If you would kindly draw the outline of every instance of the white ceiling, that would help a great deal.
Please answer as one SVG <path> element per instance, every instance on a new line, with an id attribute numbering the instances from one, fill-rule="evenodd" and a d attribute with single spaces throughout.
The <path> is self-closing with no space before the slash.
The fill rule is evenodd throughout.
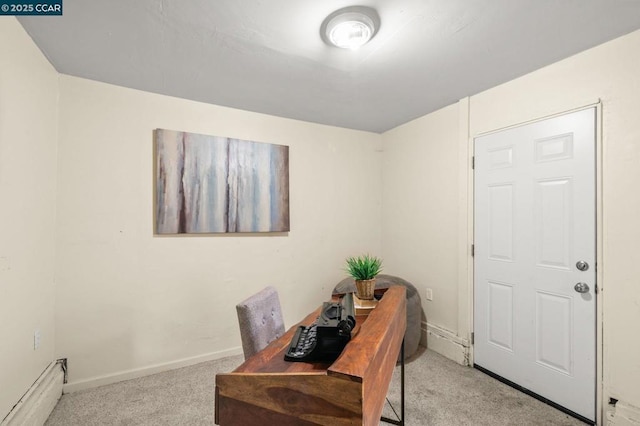
<path id="1" fill-rule="evenodd" d="M 381 132 L 563 58 L 640 28 L 640 0 L 363 0 L 356 3 L 335 0 L 64 0 L 63 17 L 24 16 L 18 19 L 59 72 L 136 89 L 301 120 L 375 132 Z M 323 19 L 336 9 L 351 5 L 375 7 L 381 18 L 381 28 L 373 40 L 357 52 L 332 48 L 322 42 L 319 31 Z"/>

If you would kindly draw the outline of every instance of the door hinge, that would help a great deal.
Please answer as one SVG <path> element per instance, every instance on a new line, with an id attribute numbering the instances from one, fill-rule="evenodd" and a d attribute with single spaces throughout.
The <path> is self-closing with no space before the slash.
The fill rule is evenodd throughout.
<path id="1" fill-rule="evenodd" d="M 471 256 L 474 257 L 475 255 L 475 246 L 473 243 L 471 246 Z"/>
<path id="2" fill-rule="evenodd" d="M 474 332 L 471 332 L 471 337 L 470 335 L 471 339 L 471 343 L 473 346 L 474 342 Z"/>
<path id="3" fill-rule="evenodd" d="M 472 162 L 471 166 L 472 164 L 472 169 L 475 169 L 475 156 L 472 156 L 472 160 L 471 164 Z"/>

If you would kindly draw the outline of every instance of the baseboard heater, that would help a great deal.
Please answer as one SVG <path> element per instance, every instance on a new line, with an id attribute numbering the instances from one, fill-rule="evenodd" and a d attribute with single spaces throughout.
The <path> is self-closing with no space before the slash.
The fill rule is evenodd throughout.
<path id="1" fill-rule="evenodd" d="M 66 359 L 61 359 L 50 363 L 44 371 L 5 418 L 0 422 L 0 426 L 30 426 L 43 425 L 55 407 L 62 394 L 62 388 L 66 380 L 67 363 Z"/>

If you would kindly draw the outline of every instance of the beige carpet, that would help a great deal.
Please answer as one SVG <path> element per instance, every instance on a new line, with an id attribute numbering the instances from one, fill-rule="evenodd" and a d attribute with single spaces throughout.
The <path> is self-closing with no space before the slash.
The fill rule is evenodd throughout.
<path id="1" fill-rule="evenodd" d="M 163 373 L 83 391 L 63 395 L 47 422 L 47 426 L 133 425 L 213 425 L 215 375 L 219 372 L 229 372 L 242 362 L 242 356 L 236 356 Z M 463 367 L 431 351 L 421 349 L 406 365 L 406 426 L 441 425 L 492 425 L 583 425 L 585 424 L 549 406 L 511 388 L 474 369 Z M 400 394 L 399 367 L 397 367 L 388 395 L 393 406 L 399 409 Z M 387 405 L 383 414 L 393 418 L 393 413 Z"/>

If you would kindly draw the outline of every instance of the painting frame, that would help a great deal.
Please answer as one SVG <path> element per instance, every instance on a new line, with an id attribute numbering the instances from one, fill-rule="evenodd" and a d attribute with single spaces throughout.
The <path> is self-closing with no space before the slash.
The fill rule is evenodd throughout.
<path id="1" fill-rule="evenodd" d="M 155 129 L 153 134 L 155 159 L 154 177 L 155 181 L 154 232 L 158 235 L 185 234 L 274 233 L 290 231 L 289 206 L 289 146 L 240 139 L 164 129 Z"/>

